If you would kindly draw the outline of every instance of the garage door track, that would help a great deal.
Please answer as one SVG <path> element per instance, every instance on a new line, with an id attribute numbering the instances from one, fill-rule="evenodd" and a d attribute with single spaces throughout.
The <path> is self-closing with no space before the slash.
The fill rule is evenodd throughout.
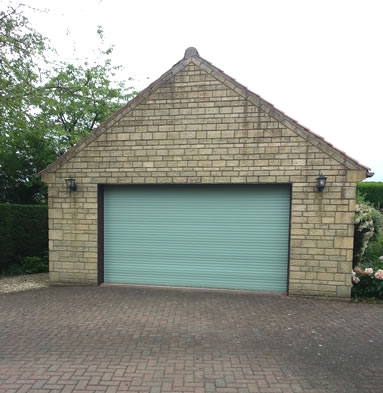
<path id="1" fill-rule="evenodd" d="M 111 287 L 68 287 L 46 288 L 28 292 L 0 295 L 0 392 L 50 392 L 54 393 L 87 392 L 135 392 L 140 393 L 179 392 L 212 392 L 322 393 L 326 392 L 353 393 L 383 391 L 383 305 L 359 304 L 314 299 L 292 298 L 274 295 L 123 287 Z"/>

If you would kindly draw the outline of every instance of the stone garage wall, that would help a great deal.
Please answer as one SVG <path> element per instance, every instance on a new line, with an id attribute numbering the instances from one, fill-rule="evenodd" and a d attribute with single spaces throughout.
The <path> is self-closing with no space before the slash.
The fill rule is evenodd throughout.
<path id="1" fill-rule="evenodd" d="M 324 143 L 319 144 L 311 133 L 306 138 L 299 128 L 275 115 L 271 106 L 249 100 L 248 92 L 237 87 L 229 77 L 226 81 L 220 73 L 196 58 L 192 58 L 171 75 L 167 74 L 132 104 L 117 114 L 106 132 L 97 132 L 57 169 L 42 176 L 49 186 L 50 279 L 54 283 L 97 283 L 97 184 L 190 183 L 292 183 L 289 289 L 289 294 L 319 295 L 345 297 L 350 295 L 350 275 L 352 263 L 353 231 L 352 218 L 355 201 L 355 183 L 363 177 L 364 172 L 341 159 Z M 77 180 L 78 192 L 67 193 L 64 179 L 71 175 Z M 328 177 L 326 189 L 320 194 L 316 189 L 317 178 L 320 172 Z"/>

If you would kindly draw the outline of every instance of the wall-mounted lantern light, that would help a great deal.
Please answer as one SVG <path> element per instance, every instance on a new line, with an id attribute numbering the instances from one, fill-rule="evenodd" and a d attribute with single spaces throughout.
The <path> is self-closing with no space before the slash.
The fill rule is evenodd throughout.
<path id="1" fill-rule="evenodd" d="M 77 189 L 77 185 L 75 181 L 75 179 L 70 176 L 69 178 L 65 178 L 66 185 L 69 192 L 75 192 Z"/>
<path id="2" fill-rule="evenodd" d="M 322 192 L 324 189 L 326 185 L 326 183 L 327 177 L 320 173 L 320 174 L 317 178 L 317 188 L 319 192 Z"/>

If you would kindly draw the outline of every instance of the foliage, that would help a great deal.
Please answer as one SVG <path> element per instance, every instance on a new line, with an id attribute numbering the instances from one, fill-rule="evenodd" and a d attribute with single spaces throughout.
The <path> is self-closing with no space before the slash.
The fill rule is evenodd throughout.
<path id="1" fill-rule="evenodd" d="M 383 299 L 383 256 L 381 256 L 379 261 L 375 263 L 365 263 L 360 266 L 356 266 L 352 272 L 352 279 L 353 283 L 352 294 L 355 298 L 370 298 Z"/>
<path id="2" fill-rule="evenodd" d="M 0 274 L 21 271 L 24 262 L 24 268 L 32 262 L 22 260 L 26 257 L 33 257 L 46 258 L 46 251 L 48 247 L 48 210 L 46 205 L 20 205 L 0 204 Z"/>
<path id="3" fill-rule="evenodd" d="M 370 261 L 376 263 L 378 263 L 379 259 L 379 257 L 383 255 L 383 233 L 381 233 L 377 236 L 376 240 L 370 242 L 364 254 L 364 258 L 366 261 Z"/>
<path id="4" fill-rule="evenodd" d="M 357 184 L 357 190 L 360 194 L 364 196 L 364 199 L 372 204 L 375 208 L 379 209 L 383 208 L 383 182 L 361 182 Z"/>
<path id="5" fill-rule="evenodd" d="M 37 111 L 41 96 L 40 88 L 42 71 L 40 66 L 43 62 L 45 52 L 49 49 L 46 39 L 31 27 L 28 20 L 21 12 L 22 6 L 13 7 L 9 5 L 6 10 L 0 11 L 0 170 L 0 201 L 11 201 L 21 203 L 35 203 L 41 201 L 41 195 L 44 191 L 42 184 L 35 178 L 34 174 L 55 157 L 43 133 L 34 120 L 34 115 Z"/>
<path id="6" fill-rule="evenodd" d="M 48 46 L 48 40 L 33 29 L 23 13 L 23 4 L 16 7 L 9 5 L 6 10 L 0 11 L 0 202 L 17 203 L 46 203 L 46 188 L 35 175 L 111 115 L 114 111 L 136 93 L 132 87 L 126 87 L 124 83 L 112 83 L 120 67 L 112 65 L 110 58 L 112 47 L 100 51 L 93 62 L 86 60 L 72 64 L 53 60 L 48 62 L 47 54 L 54 56 L 54 51 Z M 103 30 L 100 26 L 96 32 L 103 43 Z"/>
<path id="7" fill-rule="evenodd" d="M 0 114 L 0 134 L 4 136 L 11 133 L 15 127 L 20 128 L 25 128 L 31 115 L 30 110 L 37 104 L 39 93 L 37 89 L 37 85 L 40 79 L 40 73 L 39 60 L 44 58 L 44 53 L 48 49 L 46 39 L 32 28 L 28 20 L 21 12 L 22 5 L 15 7 L 9 5 L 6 10 L 0 12 L 0 105 L 1 109 Z"/>
<path id="8" fill-rule="evenodd" d="M 109 57 L 113 50 L 113 46 L 103 50 L 101 48 L 96 59 L 93 63 L 86 59 L 77 65 L 73 64 L 61 63 L 51 69 L 49 81 L 42 88 L 44 93 L 41 105 L 41 117 L 47 122 L 49 131 L 57 142 L 57 150 L 60 154 L 75 144 L 97 126 L 104 121 L 120 107 L 136 94 L 132 87 L 126 87 L 125 82 L 113 83 L 117 72 L 122 67 L 113 65 Z M 102 43 L 103 40 L 103 29 L 99 25 L 97 33 Z"/>
<path id="9" fill-rule="evenodd" d="M 39 273 L 48 272 L 49 268 L 48 263 L 48 259 L 47 255 L 44 255 L 44 257 L 25 257 L 22 259 L 21 266 L 21 271 L 26 274 L 34 274 Z"/>
<path id="10" fill-rule="evenodd" d="M 357 206 L 356 204 L 354 219 L 354 239 L 353 262 L 353 266 L 354 266 L 362 262 L 364 254 L 369 244 L 369 242 L 377 239 L 382 231 L 382 217 L 379 211 L 375 209 L 362 200 L 359 195 Z"/>
<path id="11" fill-rule="evenodd" d="M 42 130 L 37 128 L 32 128 L 27 132 L 22 129 L 16 129 L 8 136 L 4 138 L 0 138 L 0 202 L 9 202 L 27 204 L 41 203 L 45 201 L 46 188 L 35 175 L 39 171 L 45 167 L 56 158 L 53 144 L 46 139 Z"/>
<path id="12" fill-rule="evenodd" d="M 357 202 L 354 219 L 354 255 L 352 275 L 352 280 L 353 284 L 352 293 L 353 297 L 357 299 L 362 298 L 370 298 L 383 299 L 383 251 L 382 214 L 364 200 L 364 196 L 357 194 Z"/>

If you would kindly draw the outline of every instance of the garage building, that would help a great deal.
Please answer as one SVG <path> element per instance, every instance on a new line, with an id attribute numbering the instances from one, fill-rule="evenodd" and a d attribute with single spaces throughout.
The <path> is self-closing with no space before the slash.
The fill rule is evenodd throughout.
<path id="1" fill-rule="evenodd" d="M 42 180 L 48 184 L 50 281 L 54 284 L 88 284 L 115 283 L 266 291 L 296 295 L 350 297 L 353 238 L 352 218 L 355 205 L 356 183 L 369 175 L 368 169 L 286 115 L 199 56 L 196 48 L 188 48 L 183 59 L 57 160 L 41 172 Z"/>

